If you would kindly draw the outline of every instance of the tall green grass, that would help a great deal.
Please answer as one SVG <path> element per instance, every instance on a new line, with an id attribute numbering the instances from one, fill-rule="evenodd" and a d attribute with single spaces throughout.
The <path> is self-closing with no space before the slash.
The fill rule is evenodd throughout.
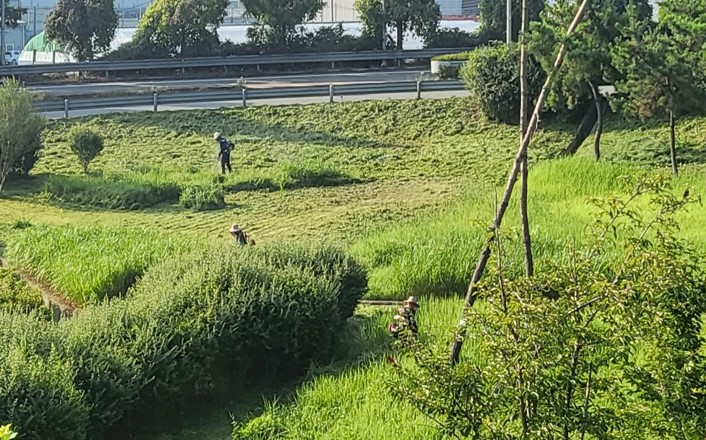
<path id="1" fill-rule="evenodd" d="M 10 264 L 25 270 L 49 285 L 77 305 L 96 302 L 105 298 L 122 294 L 154 263 L 198 246 L 195 240 L 153 231 L 124 228 L 93 227 L 87 228 L 35 226 L 14 232 L 9 236 L 5 255 Z"/>
<path id="2" fill-rule="evenodd" d="M 311 378 L 298 389 L 291 402 L 267 402 L 262 413 L 249 420 L 240 420 L 234 424 L 233 440 L 273 439 L 286 440 L 303 439 L 383 439 L 404 438 L 417 439 L 438 438 L 433 422 L 407 403 L 394 398 L 387 390 L 386 381 L 392 367 L 385 362 L 386 354 L 391 352 L 390 338 L 384 331 L 396 311 L 393 307 L 361 309 L 350 323 L 346 342 L 351 351 L 343 362 L 347 367 L 334 366 L 318 368 L 311 373 Z M 423 337 L 433 340 L 447 335 L 460 313 L 460 300 L 421 298 L 421 306 L 418 317 Z M 472 355 L 476 348 L 470 340 L 464 355 Z"/>
<path id="3" fill-rule="evenodd" d="M 445 211 L 426 215 L 371 235 L 354 246 L 354 251 L 371 270 L 369 297 L 400 298 L 410 294 L 429 294 L 462 293 L 468 283 L 494 214 L 494 194 L 492 190 L 471 187 L 463 201 Z M 597 163 L 585 158 L 567 159 L 543 162 L 533 168 L 530 175 L 529 213 L 535 258 L 539 269 L 549 261 L 559 262 L 566 258 L 566 247 L 580 246 L 595 209 L 590 202 L 591 198 L 626 192 L 618 177 L 632 175 L 645 168 L 626 164 Z M 502 228 L 513 239 L 512 244 L 504 248 L 508 275 L 518 274 L 522 269 L 522 248 L 518 245 L 519 219 L 517 197 L 513 197 Z M 706 215 L 706 208 L 697 205 L 681 218 L 684 233 L 700 246 L 706 246 L 706 230 L 698 225 Z M 675 191 L 680 194 L 687 187 L 691 187 L 692 193 L 706 194 L 703 167 L 684 168 L 681 176 L 674 180 Z M 612 258 L 607 252 L 597 258 Z"/>

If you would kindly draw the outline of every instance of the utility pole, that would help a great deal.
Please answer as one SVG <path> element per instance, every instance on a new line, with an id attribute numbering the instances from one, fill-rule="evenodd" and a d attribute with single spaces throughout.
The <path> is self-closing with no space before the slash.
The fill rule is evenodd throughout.
<path id="1" fill-rule="evenodd" d="M 386 13 L 385 0 L 382 0 L 382 50 L 386 50 L 386 38 L 387 34 L 386 23 Z"/>
<path id="2" fill-rule="evenodd" d="M 0 7 L 1 11 L 0 18 L 0 53 L 2 56 L 0 63 L 0 65 L 4 65 L 5 61 L 4 55 L 6 50 L 5 39 L 6 15 L 6 0 L 0 0 Z"/>
<path id="3" fill-rule="evenodd" d="M 506 42 L 509 46 L 512 42 L 512 14 L 513 4 L 512 0 L 507 0 L 506 3 Z"/>

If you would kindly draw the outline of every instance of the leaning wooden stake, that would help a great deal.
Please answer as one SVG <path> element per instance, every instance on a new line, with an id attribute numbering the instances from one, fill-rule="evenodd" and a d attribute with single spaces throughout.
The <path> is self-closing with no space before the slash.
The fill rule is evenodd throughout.
<path id="1" fill-rule="evenodd" d="M 523 158 L 527 154 L 527 150 L 538 124 L 540 115 L 556 75 L 563 63 L 567 50 L 566 43 L 562 43 L 558 52 L 555 63 L 544 84 L 523 138 L 507 181 L 501 202 L 497 209 L 493 224 L 489 231 L 489 236 L 479 258 L 467 291 L 461 319 L 457 330 L 457 334 L 451 348 L 451 362 L 455 365 L 459 360 L 463 342 L 466 332 L 466 322 L 467 310 L 473 306 L 476 298 L 476 286 L 483 274 L 491 253 L 491 245 L 495 238 L 495 233 L 500 227 L 518 176 Z M 567 31 L 566 37 L 571 36 L 581 21 L 591 0 L 583 0 L 574 18 Z"/>
<path id="2" fill-rule="evenodd" d="M 528 0 L 522 0 L 522 11 L 520 41 L 521 41 L 520 56 L 520 128 L 520 143 L 521 143 L 527 131 L 527 110 L 529 103 L 529 94 L 527 80 L 528 75 L 527 70 L 528 59 L 526 38 L 529 18 L 528 9 Z M 534 263 L 532 249 L 531 235 L 529 226 L 528 203 L 528 152 L 526 151 L 522 157 L 520 174 L 521 178 L 520 197 L 520 208 L 522 232 L 522 238 L 524 250 L 525 274 L 530 277 L 534 275 Z"/>

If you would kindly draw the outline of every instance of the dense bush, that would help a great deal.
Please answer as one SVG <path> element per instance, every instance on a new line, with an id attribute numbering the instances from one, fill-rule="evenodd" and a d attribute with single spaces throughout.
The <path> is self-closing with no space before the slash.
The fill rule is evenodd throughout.
<path id="1" fill-rule="evenodd" d="M 178 185 L 166 182 L 157 182 L 136 178 L 132 176 L 73 176 L 51 175 L 45 182 L 43 190 L 44 195 L 52 200 L 75 204 L 109 209 L 134 210 L 144 209 L 162 203 L 173 203 L 179 199 L 181 191 Z"/>
<path id="2" fill-rule="evenodd" d="M 91 161 L 102 152 L 104 145 L 103 137 L 98 133 L 90 129 L 79 126 L 74 126 L 69 133 L 69 145 L 71 149 L 78 158 L 83 168 L 84 173 L 88 173 L 88 168 Z"/>
<path id="3" fill-rule="evenodd" d="M 179 204 L 181 207 L 195 211 L 204 211 L 222 209 L 226 207 L 225 198 L 225 193 L 221 186 L 215 185 L 192 185 L 184 188 L 179 199 Z"/>
<path id="4" fill-rule="evenodd" d="M 60 292 L 73 302 L 79 305 L 98 301 L 104 298 L 124 293 L 147 268 L 157 261 L 193 248 L 193 242 L 180 237 L 174 237 L 153 231 L 124 228 L 95 227 L 87 228 L 33 226 L 13 233 L 9 236 L 5 255 L 10 264 L 28 271 Z"/>
<path id="5" fill-rule="evenodd" d="M 479 103 L 481 109 L 488 118 L 508 123 L 516 123 L 519 119 L 520 90 L 519 75 L 519 54 L 517 46 L 498 45 L 476 49 L 471 52 L 469 60 L 461 69 L 461 76 L 474 99 Z M 541 66 L 531 57 L 528 63 L 528 84 L 530 97 L 534 98 L 538 95 L 544 80 L 544 73 Z"/>
<path id="6" fill-rule="evenodd" d="M 439 29 L 425 40 L 425 48 L 469 48 L 478 45 L 480 40 L 476 35 L 460 30 L 457 28 L 450 29 Z"/>
<path id="7" fill-rule="evenodd" d="M 82 394 L 74 384 L 74 372 L 70 363 L 51 352 L 51 346 L 54 339 L 54 328 L 52 324 L 24 314 L 9 314 L 0 310 L 0 378 L 0 420 L 12 421 L 14 429 L 22 434 L 21 438 L 31 440 L 85 440 L 88 423 L 88 408 Z"/>
<path id="8" fill-rule="evenodd" d="M 52 435 L 44 438 L 97 438 L 127 417 L 146 418 L 193 395 L 197 385 L 217 370 L 229 370 L 231 378 L 244 378 L 258 371 L 285 376 L 300 374 L 311 362 L 326 361 L 335 353 L 340 330 L 352 310 L 349 304 L 363 293 L 365 276 L 357 265 L 339 251 L 329 248 L 320 250 L 285 247 L 280 255 L 279 250 L 219 246 L 168 260 L 149 271 L 128 296 L 84 310 L 52 331 L 34 331 L 16 335 L 0 328 L 0 352 L 7 353 L 24 346 L 38 363 L 54 360 L 66 368 L 55 373 L 53 369 L 46 370 L 44 378 L 11 376 L 0 388 L 0 418 L 17 404 L 7 390 L 16 390 L 21 386 L 38 387 L 47 381 L 65 383 L 72 396 L 82 396 L 80 409 L 90 408 L 88 432 L 83 415 L 74 418 L 75 436 Z M 30 420 L 36 433 L 54 427 L 30 407 L 24 412 L 7 414 L 23 430 Z"/>
<path id="9" fill-rule="evenodd" d="M 16 272 L 8 268 L 0 267 L 0 309 L 6 309 L 19 310 L 27 312 L 33 310 L 43 308 L 43 302 L 40 292 L 27 285 Z"/>

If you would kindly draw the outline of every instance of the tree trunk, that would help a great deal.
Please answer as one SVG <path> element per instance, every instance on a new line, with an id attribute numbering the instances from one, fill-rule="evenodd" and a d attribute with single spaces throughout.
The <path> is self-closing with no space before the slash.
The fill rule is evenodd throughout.
<path id="1" fill-rule="evenodd" d="M 476 299 L 476 286 L 482 276 L 490 256 L 491 250 L 490 246 L 495 239 L 495 231 L 499 230 L 501 224 L 516 182 L 523 157 L 526 153 L 537 125 L 551 86 L 557 73 L 562 66 L 567 50 L 566 43 L 562 43 L 558 52 L 555 63 L 544 84 L 527 127 L 527 131 L 524 136 L 515 159 L 512 169 L 509 174 L 501 203 L 498 207 L 493 224 L 480 255 L 466 294 L 462 316 L 455 339 L 451 348 L 451 363 L 454 365 L 458 363 L 466 331 L 466 323 L 465 319 L 468 308 L 473 307 Z M 583 0 L 567 32 L 567 38 L 571 35 L 581 21 L 590 1 L 591 0 Z"/>
<path id="2" fill-rule="evenodd" d="M 404 31 L 404 27 L 402 22 L 397 22 L 396 25 L 397 37 L 397 41 L 396 50 L 403 50 Z"/>
<path id="3" fill-rule="evenodd" d="M 560 156 L 573 156 L 584 142 L 591 132 L 597 121 L 596 107 L 595 104 L 589 106 L 586 110 L 586 112 L 579 125 L 572 141 L 560 154 Z"/>
<path id="4" fill-rule="evenodd" d="M 597 120 L 596 121 L 594 141 L 594 154 L 596 161 L 600 161 L 600 142 L 603 129 L 602 104 L 603 106 L 602 98 L 598 91 L 598 89 L 592 81 L 589 81 L 589 85 L 593 96 Z"/>
<path id="5" fill-rule="evenodd" d="M 524 252 L 525 274 L 530 277 L 533 276 L 534 268 L 532 248 L 528 214 L 528 155 L 526 151 L 522 157 L 521 166 L 521 177 L 520 208 L 522 231 L 522 237 Z M 527 109 L 529 102 L 529 97 L 527 79 L 527 67 L 528 57 L 525 40 L 528 24 L 528 19 L 527 0 L 522 0 L 521 11 L 521 30 L 520 36 L 521 40 L 520 57 L 520 87 L 521 91 L 520 114 L 520 145 L 527 131 Z"/>
<path id="6" fill-rule="evenodd" d="M 670 110 L 670 154 L 672 169 L 675 176 L 678 175 L 678 168 L 676 152 L 675 122 L 674 112 Z"/>

